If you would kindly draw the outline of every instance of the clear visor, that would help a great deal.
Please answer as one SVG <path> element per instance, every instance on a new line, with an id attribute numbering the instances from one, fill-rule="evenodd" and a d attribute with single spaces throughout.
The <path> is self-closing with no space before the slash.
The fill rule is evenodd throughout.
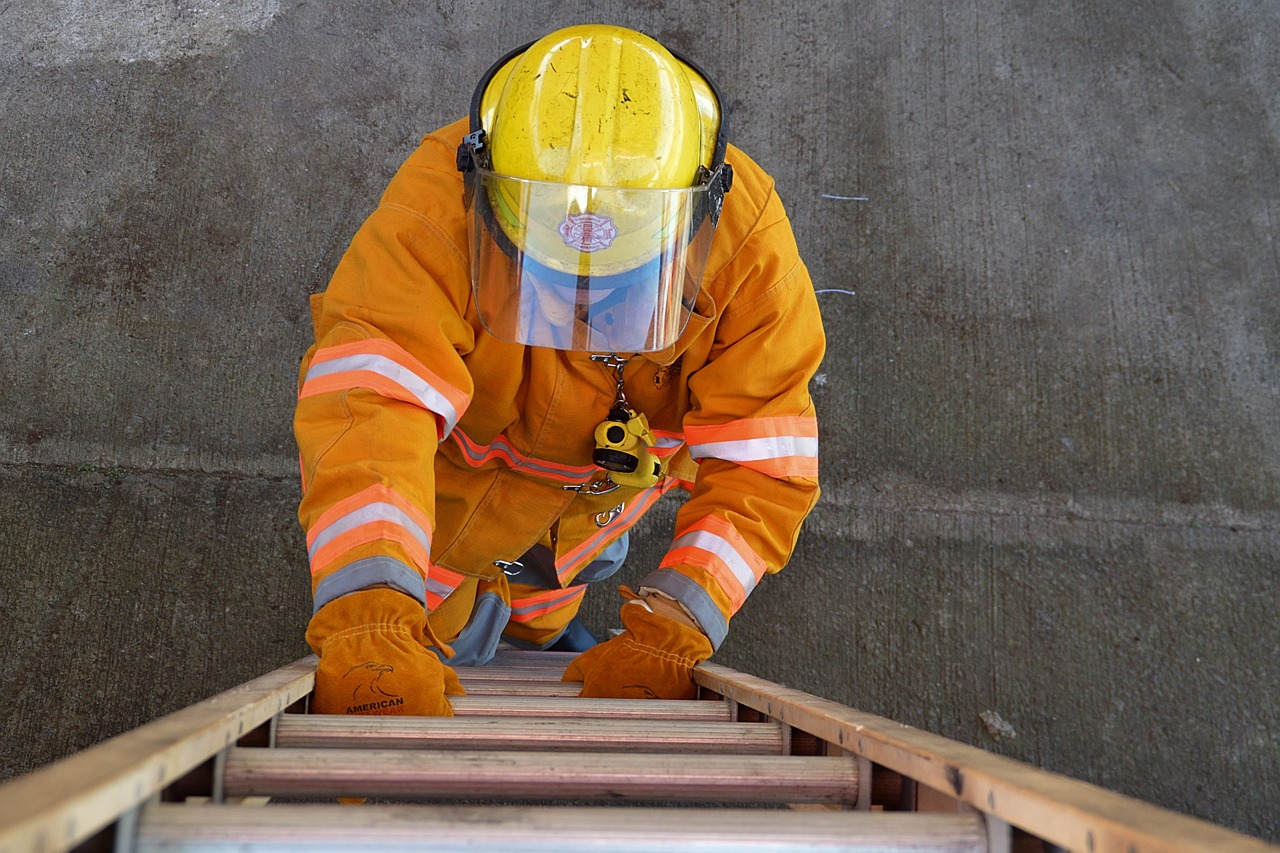
<path id="1" fill-rule="evenodd" d="M 714 231 L 706 186 L 676 189 L 628 189 L 521 180 L 478 169 L 468 174 L 467 200 L 471 242 L 473 291 L 481 321 L 490 333 L 505 341 L 564 350 L 600 352 L 653 352 L 673 345 L 683 330 L 700 286 Z"/>

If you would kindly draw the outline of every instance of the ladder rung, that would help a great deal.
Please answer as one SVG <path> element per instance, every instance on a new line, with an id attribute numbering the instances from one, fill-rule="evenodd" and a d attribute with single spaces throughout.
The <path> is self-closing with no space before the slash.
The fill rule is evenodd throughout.
<path id="1" fill-rule="evenodd" d="M 528 650 L 522 650 L 511 648 L 500 648 L 496 653 L 492 661 L 488 665 L 520 665 L 536 667 L 555 668 L 563 671 L 567 666 L 579 653 L 575 652 L 559 652 Z"/>
<path id="2" fill-rule="evenodd" d="M 454 670 L 462 681 L 521 681 L 560 682 L 563 671 L 560 667 L 537 666 L 520 664 L 506 665 L 494 665 L 478 667 L 455 667 Z M 581 682 L 576 682 L 578 689 L 581 689 Z"/>
<path id="3" fill-rule="evenodd" d="M 306 850 L 419 851 L 450 849 L 504 853 L 516 849 L 533 853 L 650 853 L 654 850 L 697 850 L 701 853 L 748 853 L 818 850 L 852 853 L 907 850 L 917 853 L 978 853 L 986 850 L 986 838 L 978 815 L 724 809 L 709 810 L 585 807 L 529 807 L 280 805 L 267 807 L 155 805 L 145 810 L 139 826 L 137 851 L 145 853 L 179 849 L 193 853 L 224 851 Z"/>
<path id="4" fill-rule="evenodd" d="M 460 678 L 460 682 L 469 695 L 543 696 L 576 698 L 582 689 L 582 683 L 552 680 L 510 681 Z"/>
<path id="5" fill-rule="evenodd" d="M 673 702 L 500 695 L 456 697 L 455 710 L 473 726 L 527 732 L 555 723 L 588 731 L 597 720 L 623 720 L 623 728 L 660 728 L 659 720 L 719 721 L 725 728 L 757 714 L 780 726 L 791 752 L 828 755 L 702 755 L 676 745 L 676 754 L 621 750 L 590 752 L 251 747 L 311 721 L 286 719 L 313 688 L 316 659 L 310 657 L 0 787 L 0 851 L 132 850 L 140 832 L 146 851 L 377 851 L 439 849 L 565 851 L 701 850 L 706 851 L 828 850 L 1002 851 L 1029 848 L 1165 851 L 1169 853 L 1280 852 L 1280 847 L 718 665 L 703 663 L 694 672 L 700 687 L 724 699 Z M 545 665 L 547 673 L 563 667 L 567 654 L 545 661 L 518 653 L 500 656 L 499 666 Z M 364 796 L 376 801 L 363 809 L 335 805 L 334 798 Z M 707 809 L 650 810 L 657 803 L 719 806 Z M 546 804 L 588 804 L 600 802 L 591 810 L 550 810 Z M 873 812 L 877 805 L 930 812 L 934 815 Z M 200 799 L 245 803 L 228 807 L 194 804 Z M 269 803 L 271 798 L 315 801 L 315 805 Z M 758 804 L 764 808 L 743 813 L 735 804 Z M 518 809 L 500 801 L 545 807 Z M 496 803 L 481 811 L 469 801 Z"/>
<path id="6" fill-rule="evenodd" d="M 432 798 L 531 800 L 646 800 L 667 802 L 782 803 L 819 802 L 853 804 L 857 801 L 857 764 L 852 757 L 818 757 L 480 751 L 239 748 L 228 751 L 223 772 L 223 792 L 227 797 L 264 796 L 291 798 L 366 797 L 417 800 Z"/>
<path id="7" fill-rule="evenodd" d="M 567 717 L 576 719 L 605 718 L 654 720 L 659 719 L 680 720 L 731 721 L 731 707 L 723 701 L 648 700 L 642 699 L 583 699 L 564 697 L 524 697 L 474 694 L 450 698 L 455 715 L 461 716 L 512 716 Z"/>
<path id="8" fill-rule="evenodd" d="M 278 721 L 275 744 L 282 748 L 312 748 L 488 749 L 566 751 L 604 750 L 617 752 L 674 751 L 693 753 L 782 754 L 783 736 L 781 724 L 671 721 L 649 721 L 641 727 L 626 719 L 579 719 L 568 725 L 563 719 L 545 718 L 478 717 L 446 718 L 420 717 L 374 717 L 285 714 Z"/>

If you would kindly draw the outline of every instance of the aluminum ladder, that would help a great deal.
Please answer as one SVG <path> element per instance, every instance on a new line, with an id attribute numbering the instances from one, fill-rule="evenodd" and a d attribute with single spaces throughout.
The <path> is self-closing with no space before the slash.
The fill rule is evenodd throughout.
<path id="1" fill-rule="evenodd" d="M 27 851 L 531 851 L 865 851 L 1153 853 L 1157 851 L 1280 852 L 1280 847 L 711 663 L 698 666 L 699 699 L 684 701 L 578 699 L 578 686 L 559 681 L 572 654 L 502 651 L 490 666 L 457 670 L 468 695 L 454 699 L 455 718 L 337 717 L 306 714 L 316 660 L 308 658 L 0 786 L 0 853 Z"/>

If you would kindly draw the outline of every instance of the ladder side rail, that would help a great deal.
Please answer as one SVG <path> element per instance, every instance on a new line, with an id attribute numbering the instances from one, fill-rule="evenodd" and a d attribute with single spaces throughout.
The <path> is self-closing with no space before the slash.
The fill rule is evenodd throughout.
<path id="1" fill-rule="evenodd" d="M 181 777 L 312 692 L 317 659 L 305 658 L 1 785 L 0 790 L 0 852 L 32 850 L 65 850 L 88 839 Z"/>
<path id="2" fill-rule="evenodd" d="M 1071 851 L 1140 851 L 1144 853 L 1280 853 L 1280 846 L 1012 759 L 716 664 L 704 663 L 695 668 L 695 680 L 702 687 L 907 777 L 1044 840 Z"/>

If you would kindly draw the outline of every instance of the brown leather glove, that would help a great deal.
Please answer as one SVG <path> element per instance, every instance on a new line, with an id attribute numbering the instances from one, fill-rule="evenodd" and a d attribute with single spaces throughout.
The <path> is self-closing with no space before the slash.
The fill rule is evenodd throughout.
<path id="1" fill-rule="evenodd" d="M 649 611 L 641 604 L 629 602 L 621 607 L 621 616 L 625 629 L 621 634 L 586 651 L 570 662 L 562 680 L 584 682 L 579 697 L 622 698 L 692 699 L 698 695 L 692 672 L 694 666 L 710 657 L 713 651 L 710 640 L 700 631 L 673 618 Z"/>
<path id="2" fill-rule="evenodd" d="M 426 716 L 454 716 L 447 696 L 465 694 L 454 671 L 442 663 L 429 646 L 436 645 L 450 657 L 453 651 L 432 636 L 423 604 L 396 590 L 379 588 L 347 594 L 325 605 L 312 617 L 305 638 L 320 658 L 311 708 L 315 713 Z"/>

